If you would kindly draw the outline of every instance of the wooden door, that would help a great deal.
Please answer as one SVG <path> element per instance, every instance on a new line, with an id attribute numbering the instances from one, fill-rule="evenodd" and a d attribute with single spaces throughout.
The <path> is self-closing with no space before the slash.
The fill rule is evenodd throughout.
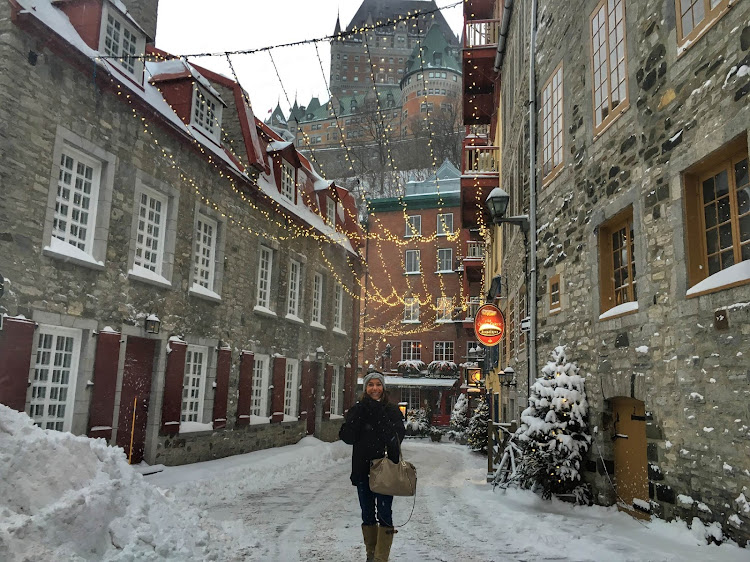
<path id="1" fill-rule="evenodd" d="M 143 460 L 148 414 L 148 407 L 153 369 L 156 340 L 128 336 L 119 409 L 118 428 L 116 442 L 122 448 L 132 464 L 137 464 Z"/>
<path id="2" fill-rule="evenodd" d="M 615 483 L 618 496 L 618 508 L 638 518 L 649 519 L 649 502 L 647 459 L 647 444 L 645 426 L 645 403 L 631 398 L 618 398 L 613 401 L 615 470 Z"/>

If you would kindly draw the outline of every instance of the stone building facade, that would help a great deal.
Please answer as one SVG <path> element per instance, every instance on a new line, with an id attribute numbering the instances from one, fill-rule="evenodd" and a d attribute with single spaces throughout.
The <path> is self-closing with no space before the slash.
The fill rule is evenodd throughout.
<path id="1" fill-rule="evenodd" d="M 490 119 L 493 143 L 501 148 L 500 185 L 511 195 L 509 214 L 528 214 L 530 189 L 536 189 L 538 290 L 537 365 L 540 370 L 554 346 L 565 345 L 585 377 L 594 437 L 584 478 L 594 485 L 599 503 L 616 505 L 637 517 L 654 516 L 719 523 L 724 535 L 743 545 L 750 539 L 750 509 L 748 505 L 750 360 L 745 349 L 750 338 L 750 186 L 748 182 L 748 69 L 750 65 L 750 5 L 746 2 L 637 2 L 625 0 L 572 2 L 564 9 L 542 0 L 533 16 L 530 1 L 513 1 L 495 88 L 497 103 Z M 523 242 L 519 228 L 507 225 L 493 230 L 490 262 L 506 283 L 500 302 L 508 319 L 521 316 L 525 280 Z M 537 29 L 535 64 L 537 124 L 535 132 L 536 177 L 529 183 L 528 124 L 528 87 L 530 23 L 535 16 Z M 512 364 L 518 373 L 517 408 L 522 410 L 527 398 L 526 361 L 518 330 L 508 330 L 500 365 Z M 502 6 L 487 2 L 503 20 Z"/>
<path id="2" fill-rule="evenodd" d="M 150 40 L 119 0 L 94 0 L 67 4 L 23 1 L 0 2 L 0 86 L 4 102 L 0 108 L 3 198 L 0 202 L 0 271 L 7 280 L 0 304 L 0 402 L 30 415 L 40 426 L 103 438 L 122 447 L 132 462 L 175 464 L 205 460 L 295 442 L 308 433 L 333 437 L 338 418 L 354 399 L 359 310 L 356 294 L 362 267 L 358 252 L 361 239 L 353 197 L 345 190 L 321 178 L 302 155 L 254 117 L 238 83 L 149 48 L 153 62 L 111 51 L 126 36 L 139 54 Z M 157 3 L 141 2 L 138 7 L 151 9 L 154 22 Z"/>

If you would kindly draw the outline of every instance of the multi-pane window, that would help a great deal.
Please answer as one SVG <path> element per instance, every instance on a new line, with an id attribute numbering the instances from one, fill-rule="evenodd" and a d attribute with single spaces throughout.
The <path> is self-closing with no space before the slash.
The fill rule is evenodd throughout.
<path id="1" fill-rule="evenodd" d="M 33 379 L 31 383 L 31 399 L 28 406 L 28 414 L 40 428 L 62 431 L 70 431 L 81 343 L 81 331 L 42 325 L 38 327 L 37 347 Z"/>
<path id="2" fill-rule="evenodd" d="M 339 330 L 343 329 L 343 286 L 338 282 L 335 287 L 334 295 L 335 299 L 334 304 L 334 328 Z"/>
<path id="3" fill-rule="evenodd" d="M 217 138 L 221 127 L 220 122 L 221 109 L 217 101 L 210 95 L 205 93 L 198 85 L 194 85 L 193 106 L 193 123 L 208 133 L 213 137 Z"/>
<path id="4" fill-rule="evenodd" d="M 345 367 L 342 366 L 334 367 L 332 379 L 331 392 L 331 414 L 335 415 L 339 415 L 343 414 L 343 399 L 344 383 Z"/>
<path id="5" fill-rule="evenodd" d="M 256 354 L 254 358 L 252 388 L 252 399 L 251 414 L 257 416 L 266 417 L 268 414 L 267 410 L 268 386 L 268 373 L 269 357 L 265 355 L 260 355 Z"/>
<path id="6" fill-rule="evenodd" d="M 420 387 L 402 387 L 401 392 L 401 397 L 403 402 L 407 402 L 407 410 L 417 410 L 421 408 Z"/>
<path id="7" fill-rule="evenodd" d="M 592 46 L 592 62 L 594 97 L 594 130 L 597 134 L 616 117 L 627 105 L 626 57 L 624 0 L 603 0 L 591 16 Z"/>
<path id="8" fill-rule="evenodd" d="M 282 159 L 281 172 L 281 194 L 290 201 L 294 202 L 295 198 L 295 168 L 289 163 Z"/>
<path id="9" fill-rule="evenodd" d="M 407 216 L 406 223 L 405 237 L 417 236 L 421 236 L 421 215 L 415 215 L 411 216 Z"/>
<path id="10" fill-rule="evenodd" d="M 634 238 L 632 208 L 617 216 L 600 227 L 600 248 L 602 296 L 601 311 L 604 312 L 616 306 L 629 302 L 637 302 L 635 257 L 634 259 Z"/>
<path id="11" fill-rule="evenodd" d="M 421 360 L 421 342 L 416 340 L 402 340 L 401 345 L 401 361 L 414 360 Z"/>
<path id="12" fill-rule="evenodd" d="M 454 361 L 454 341 L 435 341 L 434 344 L 434 361 Z"/>
<path id="13" fill-rule="evenodd" d="M 677 22 L 678 41 L 686 43 L 698 37 L 710 25 L 726 12 L 731 3 L 730 0 L 676 0 Z"/>
<path id="14" fill-rule="evenodd" d="M 403 320 L 406 322 L 418 322 L 420 313 L 419 300 L 414 297 L 408 297 L 404 299 L 404 316 Z"/>
<path id="15" fill-rule="evenodd" d="M 561 275 L 557 274 L 550 278 L 549 285 L 549 300 L 550 312 L 555 312 L 561 310 L 561 291 L 560 276 Z"/>
<path id="16" fill-rule="evenodd" d="M 323 292 L 323 275 L 320 273 L 315 273 L 313 283 L 313 294 L 312 311 L 311 322 L 322 323 L 322 314 Z"/>
<path id="17" fill-rule="evenodd" d="M 96 216 L 98 194 L 101 172 L 101 166 L 93 160 L 81 154 L 66 147 L 61 156 L 53 225 L 52 236 L 65 242 L 89 254 L 92 254 L 93 239 Z"/>
<path id="18" fill-rule="evenodd" d="M 167 213 L 167 198 L 150 191 L 139 192 L 138 215 L 137 222 L 135 254 L 134 265 L 151 271 L 160 275 L 162 271 Z"/>
<path id="19" fill-rule="evenodd" d="M 444 214 L 437 214 L 437 235 L 439 236 L 453 234 L 453 213 L 446 213 Z"/>
<path id="20" fill-rule="evenodd" d="M 330 226 L 335 228 L 336 222 L 336 202 L 331 198 L 327 196 L 326 205 L 327 221 Z"/>
<path id="21" fill-rule="evenodd" d="M 181 422 L 202 422 L 203 405 L 207 373 L 207 368 L 208 348 L 204 347 L 191 345 L 187 347 L 183 384 L 183 391 L 181 411 Z"/>
<path id="22" fill-rule="evenodd" d="M 520 326 L 522 321 L 527 317 L 526 294 L 526 290 L 524 286 L 519 294 L 518 301 L 518 310 L 517 315 L 519 326 L 519 341 L 518 345 L 519 353 L 525 349 L 526 338 L 526 334 Z"/>
<path id="23" fill-rule="evenodd" d="M 298 380 L 299 368 L 299 364 L 298 360 L 288 359 L 286 361 L 285 376 L 284 399 L 284 414 L 290 416 L 297 416 L 297 406 L 298 388 L 299 384 Z"/>
<path id="24" fill-rule="evenodd" d="M 217 221 L 203 215 L 198 215 L 197 224 L 194 253 L 194 282 L 199 285 L 209 290 L 213 290 L 214 286 L 217 237 Z"/>
<path id="25" fill-rule="evenodd" d="M 420 258 L 420 250 L 405 250 L 405 273 L 410 274 L 421 273 Z"/>
<path id="26" fill-rule="evenodd" d="M 543 150 L 543 176 L 547 177 L 561 169 L 563 158 L 563 69 L 561 64 L 555 71 L 543 88 L 542 99 Z"/>
<path id="27" fill-rule="evenodd" d="M 508 306 L 508 330 L 507 334 L 508 342 L 508 354 L 510 358 L 514 357 L 515 351 L 515 301 L 511 299 Z"/>
<path id="28" fill-rule="evenodd" d="M 131 74 L 135 74 L 138 51 L 139 36 L 130 27 L 123 23 L 120 19 L 109 13 L 107 16 L 104 39 L 104 51 L 108 56 L 117 57 L 116 60 L 125 70 Z"/>
<path id="29" fill-rule="evenodd" d="M 453 261 L 453 251 L 451 247 L 446 249 L 438 249 L 437 262 L 438 266 L 437 268 L 438 272 L 448 272 L 452 271 Z"/>
<path id="30" fill-rule="evenodd" d="M 270 308 L 270 287 L 273 259 L 273 251 L 265 246 L 261 246 L 260 251 L 258 273 L 257 300 L 257 305 L 266 308 Z"/>
<path id="31" fill-rule="evenodd" d="M 288 301 L 287 314 L 298 317 L 299 315 L 301 276 L 301 264 L 295 260 L 290 260 L 288 287 Z"/>
<path id="32" fill-rule="evenodd" d="M 453 297 L 442 296 L 437 298 L 436 309 L 436 319 L 438 322 L 443 321 L 452 321 L 453 301 Z"/>

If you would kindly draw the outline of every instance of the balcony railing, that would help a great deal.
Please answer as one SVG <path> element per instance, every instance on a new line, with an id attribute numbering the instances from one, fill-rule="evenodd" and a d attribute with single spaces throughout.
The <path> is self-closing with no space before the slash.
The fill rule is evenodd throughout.
<path id="1" fill-rule="evenodd" d="M 468 48 L 487 47 L 492 47 L 496 46 L 498 42 L 501 20 L 497 19 L 490 20 L 473 20 L 465 23 L 464 47 Z"/>
<path id="2" fill-rule="evenodd" d="M 480 296 L 476 296 L 474 297 L 469 297 L 468 306 L 465 319 L 466 318 L 467 320 L 476 318 L 476 314 L 481 305 Z"/>
<path id="3" fill-rule="evenodd" d="M 463 172 L 465 175 L 478 174 L 496 174 L 499 170 L 499 163 L 498 161 L 499 151 L 498 147 L 491 146 L 487 147 L 483 146 L 481 147 L 466 147 L 464 157 L 464 168 Z"/>
<path id="4" fill-rule="evenodd" d="M 480 241 L 467 241 L 467 248 L 466 259 L 484 259 L 485 253 L 485 243 Z"/>
<path id="5" fill-rule="evenodd" d="M 465 133 L 466 137 L 473 137 L 488 138 L 489 136 L 490 129 L 489 125 L 482 124 L 480 125 L 467 125 L 465 129 Z"/>

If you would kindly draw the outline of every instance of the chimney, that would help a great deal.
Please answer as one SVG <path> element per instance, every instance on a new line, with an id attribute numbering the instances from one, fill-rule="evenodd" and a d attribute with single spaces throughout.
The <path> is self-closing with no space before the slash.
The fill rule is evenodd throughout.
<path id="1" fill-rule="evenodd" d="M 149 38 L 149 44 L 153 44 L 155 40 L 157 24 L 158 0 L 120 0 L 126 7 L 129 13 L 133 18 L 145 31 Z"/>

